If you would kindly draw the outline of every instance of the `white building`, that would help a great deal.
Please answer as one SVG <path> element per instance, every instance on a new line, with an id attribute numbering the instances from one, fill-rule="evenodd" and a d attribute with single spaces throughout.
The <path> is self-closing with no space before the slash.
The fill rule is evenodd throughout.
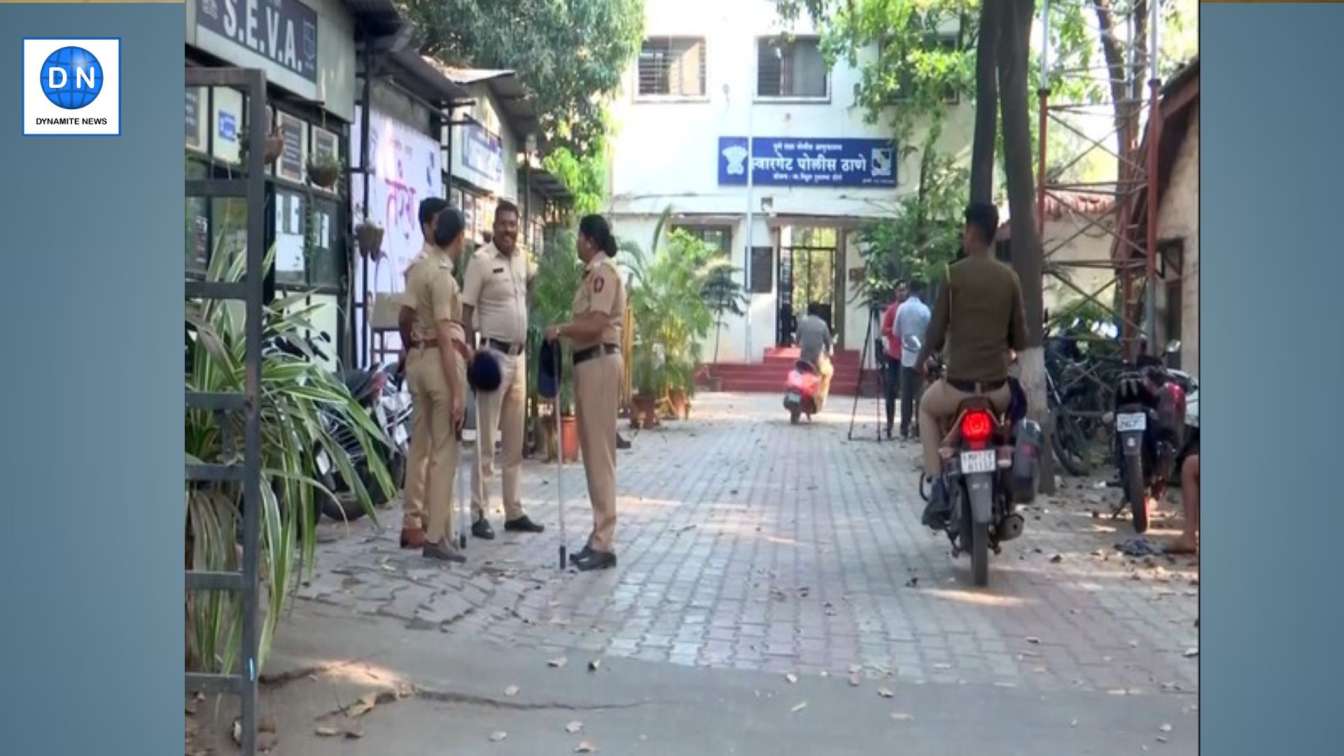
<path id="1" fill-rule="evenodd" d="M 787 40 L 773 0 L 647 0 L 646 40 L 613 106 L 617 132 L 613 139 L 610 214 L 617 235 L 648 250 L 658 218 L 670 205 L 674 227 L 685 228 L 731 252 L 733 262 L 750 278 L 751 313 L 724 328 L 720 360 L 759 362 L 768 348 L 790 342 L 793 316 L 813 302 L 831 310 L 832 325 L 842 348 L 861 349 L 869 318 L 851 283 L 862 265 L 853 232 L 866 221 L 892 214 L 901 195 L 913 190 L 918 158 L 893 149 L 889 124 L 865 124 L 863 109 L 854 102 L 860 72 L 842 62 L 827 71 L 810 22 L 800 20 Z M 942 148 L 964 157 L 969 154 L 969 103 L 960 103 L 945 129 Z M 750 188 L 745 170 L 748 136 L 756 158 Z"/>

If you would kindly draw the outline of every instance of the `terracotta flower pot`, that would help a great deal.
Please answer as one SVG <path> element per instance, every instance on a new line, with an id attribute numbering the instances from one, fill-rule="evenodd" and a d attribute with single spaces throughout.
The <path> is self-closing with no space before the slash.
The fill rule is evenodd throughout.
<path id="1" fill-rule="evenodd" d="M 266 138 L 264 154 L 264 160 L 265 164 L 269 165 L 275 162 L 282 153 L 284 144 L 283 136 L 277 134 L 272 134 Z"/>
<path id="2" fill-rule="evenodd" d="M 657 415 L 658 402 L 656 398 L 642 395 L 637 395 L 632 398 L 633 403 L 631 418 L 632 426 L 636 428 L 651 428 L 660 424 Z"/>
<path id="3" fill-rule="evenodd" d="M 685 391 L 681 389 L 673 389 L 669 391 L 668 401 L 670 406 L 672 419 L 687 419 L 689 415 L 689 399 Z"/>
<path id="4" fill-rule="evenodd" d="M 561 415 L 561 429 L 563 454 L 566 462 L 577 462 L 580 458 L 579 442 L 576 417 L 572 415 Z"/>

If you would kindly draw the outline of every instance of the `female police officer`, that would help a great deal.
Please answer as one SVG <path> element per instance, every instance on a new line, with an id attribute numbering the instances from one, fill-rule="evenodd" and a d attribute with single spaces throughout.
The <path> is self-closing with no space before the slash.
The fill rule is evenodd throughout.
<path id="1" fill-rule="evenodd" d="M 573 320 L 547 329 L 547 341 L 562 338 L 572 341 L 577 418 L 580 446 L 594 518 L 594 527 L 585 547 L 571 557 L 577 568 L 584 571 L 614 567 L 617 563 L 612 542 L 616 522 L 615 481 L 617 416 L 623 370 L 620 332 L 626 301 L 624 287 L 613 259 L 618 249 L 606 219 L 598 215 L 588 215 L 581 220 L 577 240 L 578 255 L 585 266 L 585 275 L 573 302 Z"/>
<path id="2" fill-rule="evenodd" d="M 465 223 L 459 211 L 449 206 L 438 215 L 434 225 L 435 245 L 408 269 L 406 299 L 414 308 L 413 347 L 408 356 L 407 371 L 413 396 L 413 433 L 429 439 L 427 484 L 428 524 L 423 552 L 424 557 L 462 563 L 466 559 L 452 543 L 453 496 L 458 447 L 457 434 L 464 418 L 466 395 L 465 361 L 470 355 L 465 343 L 460 292 L 454 276 L 454 266 L 463 249 Z"/>

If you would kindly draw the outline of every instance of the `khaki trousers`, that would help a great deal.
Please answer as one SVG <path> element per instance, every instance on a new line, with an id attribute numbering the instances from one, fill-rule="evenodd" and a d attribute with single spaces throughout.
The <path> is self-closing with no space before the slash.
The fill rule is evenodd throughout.
<path id="1" fill-rule="evenodd" d="M 413 434 L 427 439 L 427 466 L 424 492 L 428 512 L 426 538 L 431 542 L 439 543 L 452 535 L 453 498 L 455 475 L 458 462 L 458 441 L 453 421 L 448 383 L 443 374 L 437 347 L 413 350 L 408 357 L 407 371 L 413 396 Z M 462 382 L 465 386 L 465 366 L 458 360 L 457 366 Z"/>
<path id="2" fill-rule="evenodd" d="M 823 407 L 828 396 L 830 387 L 834 372 L 833 364 L 829 356 L 823 354 L 818 358 L 819 385 L 815 401 L 817 410 L 820 411 Z"/>
<path id="3" fill-rule="evenodd" d="M 503 501 L 506 520 L 514 520 L 524 515 L 518 488 L 523 455 L 527 370 L 524 355 L 508 356 L 498 352 L 493 352 L 500 365 L 502 377 L 500 388 L 493 392 L 476 395 L 478 437 L 480 441 L 479 465 L 471 465 L 472 515 L 478 519 L 485 517 L 484 506 L 489 500 L 483 479 L 491 478 L 494 465 L 496 430 L 501 434 L 503 445 L 502 473 L 503 483 Z"/>
<path id="4" fill-rule="evenodd" d="M 623 368 L 623 357 L 618 353 L 589 359 L 574 366 L 576 407 L 580 451 L 586 474 L 589 496 L 593 511 L 594 526 L 587 544 L 595 551 L 612 552 L 616 520 L 616 429 Z"/>
<path id="5" fill-rule="evenodd" d="M 950 385 L 942 378 L 927 387 L 919 403 L 919 428 L 923 450 L 925 473 L 932 478 L 941 474 L 942 466 L 939 448 L 949 430 L 960 403 L 978 395 L 962 391 Z M 1011 400 L 1011 390 L 1006 383 L 994 391 L 983 394 L 999 412 L 1005 411 Z"/>
<path id="6" fill-rule="evenodd" d="M 423 429 L 415 420 L 413 408 L 412 432 L 409 445 L 407 466 L 405 472 L 403 507 L 403 529 L 424 529 L 427 525 L 427 517 L 424 501 L 429 460 L 430 440 L 426 425 Z M 409 356 L 408 354 L 407 380 L 409 385 Z"/>

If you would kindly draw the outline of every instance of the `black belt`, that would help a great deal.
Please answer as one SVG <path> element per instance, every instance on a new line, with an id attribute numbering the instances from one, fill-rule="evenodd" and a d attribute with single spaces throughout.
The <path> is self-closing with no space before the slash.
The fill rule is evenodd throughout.
<path id="1" fill-rule="evenodd" d="M 573 354 L 573 364 L 576 365 L 591 359 L 602 356 L 616 354 L 620 352 L 619 346 L 608 344 L 604 344 L 576 351 Z"/>
<path id="2" fill-rule="evenodd" d="M 491 338 L 486 340 L 487 346 L 491 348 L 499 351 L 509 356 L 516 356 L 523 353 L 526 345 L 520 344 L 514 344 Z"/>
<path id="3" fill-rule="evenodd" d="M 965 393 L 978 394 L 982 394 L 995 391 L 1007 384 L 1007 379 L 984 382 L 972 382 L 947 379 L 947 384 Z"/>

